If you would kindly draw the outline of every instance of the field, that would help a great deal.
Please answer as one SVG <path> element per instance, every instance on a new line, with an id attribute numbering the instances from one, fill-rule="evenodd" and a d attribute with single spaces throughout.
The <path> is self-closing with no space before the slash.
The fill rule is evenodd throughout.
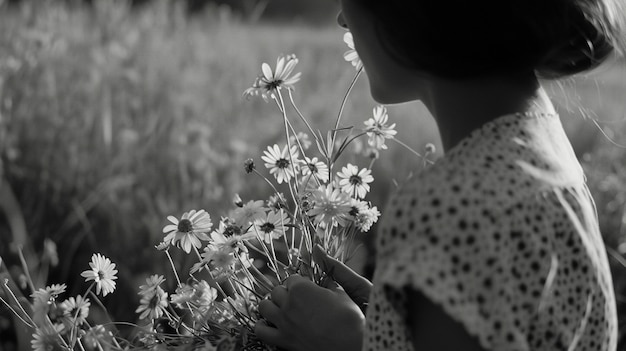
<path id="1" fill-rule="evenodd" d="M 295 101 L 315 127 L 325 131 L 331 129 L 344 93 L 355 72 L 343 59 L 342 30 L 332 27 L 310 27 L 293 24 L 247 23 L 225 9 L 211 8 L 190 21 L 181 9 L 161 3 L 133 13 L 125 5 L 100 2 L 94 9 L 62 7 L 51 2 L 28 2 L 14 10 L 0 6 L 0 253 L 14 276 L 19 276 L 16 246 L 23 245 L 37 270 L 32 275 L 37 284 L 68 282 L 70 290 L 79 291 L 81 282 L 73 283 L 93 252 L 102 252 L 118 264 L 120 270 L 119 291 L 105 300 L 114 316 L 132 321 L 137 287 L 150 272 L 166 272 L 165 261 L 153 248 L 161 238 L 166 216 L 201 207 L 217 218 L 225 213 L 235 192 L 245 199 L 263 198 L 271 192 L 259 179 L 252 180 L 243 172 L 243 161 L 253 156 L 259 163 L 262 150 L 282 136 L 282 120 L 274 107 L 257 98 L 246 102 L 241 93 L 251 85 L 263 62 L 273 63 L 278 54 L 297 53 L 302 80 L 297 84 Z M 626 269 L 619 263 L 619 253 L 626 250 L 626 151 L 609 140 L 626 145 L 626 63 L 619 60 L 589 75 L 559 82 L 547 82 L 574 146 L 586 170 L 597 205 L 606 242 L 611 249 L 618 302 L 626 324 Z M 435 124 L 419 103 L 390 107 L 390 117 L 398 124 L 399 138 L 419 151 L 430 141 L 440 148 Z M 411 174 L 413 155 L 393 143 L 374 166 L 375 188 L 369 199 L 381 208 L 393 183 Z M 342 126 L 362 126 L 375 104 L 369 96 L 367 80 L 359 80 L 348 102 Z M 45 238 L 56 242 L 60 263 L 48 271 L 34 258 L 43 255 Z M 0 314 L 0 340 L 10 340 L 8 313 Z"/>

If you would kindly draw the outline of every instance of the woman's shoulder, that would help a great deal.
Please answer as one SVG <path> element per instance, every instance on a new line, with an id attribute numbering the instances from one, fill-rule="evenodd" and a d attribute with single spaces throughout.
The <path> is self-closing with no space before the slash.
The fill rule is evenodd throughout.
<path id="1" fill-rule="evenodd" d="M 461 211 L 464 207 L 481 205 L 500 208 L 509 206 L 526 197 L 557 187 L 565 187 L 578 186 L 584 183 L 584 174 L 557 115 L 507 115 L 486 124 L 472 133 L 437 162 L 410 180 L 399 189 L 391 201 L 391 208 L 395 205 L 406 206 L 406 202 L 414 205 L 420 201 L 448 205 L 457 205 Z"/>

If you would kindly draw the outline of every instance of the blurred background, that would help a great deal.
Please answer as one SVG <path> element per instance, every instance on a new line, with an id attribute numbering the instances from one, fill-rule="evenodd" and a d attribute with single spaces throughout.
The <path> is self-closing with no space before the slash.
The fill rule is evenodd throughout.
<path id="1" fill-rule="evenodd" d="M 116 320 L 135 322 L 134 310 L 138 304 L 137 287 L 150 273 L 170 274 L 164 257 L 153 248 L 161 239 L 166 215 L 180 216 L 186 210 L 204 208 L 216 219 L 232 208 L 232 196 L 238 192 L 244 200 L 266 198 L 271 192 L 260 179 L 252 179 L 243 170 L 244 159 L 253 158 L 258 162 L 266 146 L 282 140 L 282 120 L 274 106 L 259 99 L 244 100 L 241 93 L 253 83 L 263 61 L 274 65 L 277 55 L 294 53 L 301 59 L 296 69 L 304 75 L 296 87 L 295 100 L 314 127 L 327 132 L 333 125 L 343 96 L 355 72 L 344 59 L 343 31 L 335 25 L 336 2 L 331 0 L 126 0 L 0 0 L 0 255 L 3 260 L 0 270 L 21 285 L 24 277 L 18 253 L 21 247 L 37 288 L 53 283 L 67 282 L 70 293 L 77 294 L 86 289 L 79 273 L 86 269 L 93 251 L 109 256 L 119 269 L 118 291 L 103 299 Z M 603 235 L 610 251 L 622 327 L 626 321 L 626 270 L 622 256 L 626 251 L 626 150 L 626 61 L 618 59 L 589 74 L 556 82 L 546 82 L 584 168 L 598 208 Z M 381 209 L 391 188 L 418 169 L 413 155 L 392 142 L 373 167 L 376 181 L 369 199 Z M 399 138 L 418 151 L 431 142 L 440 148 L 436 127 L 421 103 L 389 107 L 390 120 L 398 124 Z M 347 103 L 343 126 L 362 127 L 376 103 L 370 98 L 366 76 L 361 78 Z M 16 350 L 15 324 L 6 309 L 0 307 L 0 350 Z M 357 267 L 367 274 L 373 265 L 371 251 L 366 251 Z M 21 291 L 28 296 L 31 291 L 23 285 Z M 373 231 L 364 240 L 371 243 Z"/>

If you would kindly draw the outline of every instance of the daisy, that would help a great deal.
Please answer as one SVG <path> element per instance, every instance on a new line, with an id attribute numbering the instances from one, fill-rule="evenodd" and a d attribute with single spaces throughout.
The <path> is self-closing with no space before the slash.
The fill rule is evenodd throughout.
<path id="1" fill-rule="evenodd" d="M 274 239 L 279 239 L 284 235 L 286 230 L 285 226 L 290 223 L 290 219 L 285 211 L 271 211 L 267 213 L 266 218 L 255 221 L 255 227 L 258 233 L 266 243 L 270 243 Z"/>
<path id="2" fill-rule="evenodd" d="M 274 174 L 279 184 L 289 181 L 294 175 L 294 168 L 292 165 L 292 161 L 296 166 L 298 161 L 297 159 L 298 153 L 296 147 L 292 146 L 291 150 L 288 150 L 288 146 L 285 146 L 281 152 L 280 148 L 275 143 L 272 147 L 268 147 L 261 158 L 265 162 L 265 166 L 270 170 L 270 174 Z"/>
<path id="3" fill-rule="evenodd" d="M 247 240 L 255 236 L 249 232 L 249 227 L 244 229 L 242 226 L 237 224 L 237 222 L 230 218 L 222 218 L 218 227 L 218 229 L 214 230 L 211 234 L 211 239 L 214 243 L 214 234 L 218 234 L 224 237 L 235 238 L 234 240 Z M 265 213 L 264 211 L 263 216 L 257 216 L 260 218 L 264 217 Z M 248 222 L 249 225 L 252 222 Z"/>
<path id="4" fill-rule="evenodd" d="M 107 330 L 103 325 L 95 325 L 87 330 L 84 335 L 81 341 L 88 349 L 93 350 L 98 349 L 102 349 L 102 344 L 107 345 L 112 343 L 113 339 L 111 332 Z"/>
<path id="5" fill-rule="evenodd" d="M 256 219 L 260 219 L 265 217 L 265 213 L 267 210 L 262 200 L 253 201 L 251 200 L 241 206 L 233 211 L 232 215 L 234 222 L 246 226 L 250 223 L 254 222 Z"/>
<path id="6" fill-rule="evenodd" d="M 368 209 L 369 207 L 368 203 L 365 201 L 353 198 L 350 198 L 350 203 L 351 209 L 349 213 L 352 217 L 356 218 L 359 213 L 364 211 Z"/>
<path id="7" fill-rule="evenodd" d="M 34 351 L 63 351 L 67 349 L 59 344 L 60 339 L 60 334 L 62 326 L 54 326 L 56 327 L 38 328 L 36 329 L 34 334 L 32 334 L 33 338 L 31 341 L 31 346 Z"/>
<path id="8" fill-rule="evenodd" d="M 32 293 L 31 296 L 33 303 L 32 302 L 33 319 L 38 323 L 45 323 L 45 321 L 49 319 L 55 322 L 62 317 L 62 312 L 55 302 L 59 295 L 65 292 L 66 288 L 66 284 L 53 284 L 42 289 L 40 289 Z"/>
<path id="9" fill-rule="evenodd" d="M 276 193 L 272 195 L 271 195 L 267 201 L 267 205 L 268 207 L 277 211 L 281 209 L 286 208 L 286 199 L 283 193 Z"/>
<path id="10" fill-rule="evenodd" d="M 179 247 L 187 253 L 190 253 L 192 246 L 198 249 L 202 246 L 201 240 L 208 241 L 210 238 L 206 233 L 210 231 L 212 224 L 209 214 L 203 210 L 192 210 L 189 212 L 184 213 L 180 220 L 173 216 L 168 216 L 167 218 L 172 224 L 166 225 L 163 229 L 163 233 L 167 234 L 164 239 L 164 242 L 173 245 L 178 244 Z"/>
<path id="11" fill-rule="evenodd" d="M 217 249 L 228 248 L 234 252 L 247 251 L 244 241 L 249 240 L 255 237 L 254 233 L 249 232 L 244 234 L 239 230 L 239 234 L 233 234 L 227 235 L 223 233 L 218 231 L 211 232 L 211 243 L 207 246 L 211 246 L 217 248 Z"/>
<path id="12" fill-rule="evenodd" d="M 150 277 L 146 278 L 146 284 L 144 285 L 139 286 L 140 292 L 137 294 L 144 295 L 148 295 L 153 293 L 165 280 L 165 279 L 162 275 L 158 275 L 154 274 L 156 275 L 151 275 Z"/>
<path id="13" fill-rule="evenodd" d="M 322 225 L 326 227 L 330 226 L 333 227 L 338 225 L 345 226 L 348 220 L 348 216 L 351 209 L 350 203 L 350 199 L 348 195 L 335 188 L 331 185 L 322 186 L 313 193 L 315 201 L 313 209 L 307 212 L 308 215 L 314 217 L 314 223 Z"/>
<path id="14" fill-rule="evenodd" d="M 64 319 L 65 324 L 71 327 L 75 325 L 82 325 L 86 320 L 89 314 L 89 309 L 90 305 L 89 299 L 83 297 L 79 295 L 75 298 L 71 297 L 60 304 L 63 311 Z"/>
<path id="15" fill-rule="evenodd" d="M 184 283 L 176 289 L 175 293 L 170 296 L 170 302 L 177 305 L 180 308 L 184 308 L 184 305 L 191 302 L 195 293 L 195 289 L 189 284 Z"/>
<path id="16" fill-rule="evenodd" d="M 359 198 L 364 198 L 366 194 L 370 189 L 369 183 L 373 182 L 373 178 L 369 169 L 364 168 L 359 171 L 358 167 L 349 163 L 347 166 L 342 168 L 342 171 L 336 174 L 340 178 L 339 185 L 343 191 Z"/>
<path id="17" fill-rule="evenodd" d="M 244 162 L 244 169 L 248 175 L 249 174 L 252 173 L 255 169 L 256 167 L 253 159 L 251 157 Z"/>
<path id="18" fill-rule="evenodd" d="M 33 299 L 33 306 L 48 305 L 55 301 L 58 296 L 66 291 L 66 284 L 54 284 L 38 290 L 32 293 L 31 296 Z"/>
<path id="19" fill-rule="evenodd" d="M 312 173 L 318 179 L 323 182 L 327 182 L 329 175 L 329 170 L 327 165 L 323 162 L 319 161 L 317 157 L 309 158 L 305 156 L 305 160 L 299 161 L 303 164 L 302 171 L 302 175 L 307 176 Z"/>
<path id="20" fill-rule="evenodd" d="M 240 196 L 239 194 L 235 194 L 232 201 L 234 205 L 238 207 L 242 207 L 244 205 L 243 201 Z"/>
<path id="21" fill-rule="evenodd" d="M 387 149 L 385 143 L 385 139 L 392 139 L 397 133 L 395 129 L 396 124 L 387 125 L 388 119 L 387 109 L 383 106 L 379 105 L 373 109 L 373 117 L 364 122 L 366 126 L 365 131 L 367 132 L 369 145 L 378 149 Z"/>
<path id="22" fill-rule="evenodd" d="M 235 253 L 236 249 L 228 246 L 214 247 L 210 245 L 206 247 L 201 255 L 201 260 L 192 266 L 191 273 L 194 273 L 201 270 L 206 267 L 209 267 L 213 278 L 218 279 L 227 277 L 234 273 L 236 260 Z"/>
<path id="23" fill-rule="evenodd" d="M 114 280 L 117 279 L 116 275 L 118 271 L 115 268 L 116 265 L 103 255 L 98 253 L 92 255 L 92 259 L 90 263 L 91 270 L 87 270 L 81 273 L 82 277 L 86 278 L 86 282 L 94 280 L 96 284 L 96 293 L 99 294 L 102 290 L 102 296 L 105 296 L 115 290 L 116 284 Z"/>
<path id="24" fill-rule="evenodd" d="M 290 77 L 298 61 L 298 60 L 294 54 L 285 56 L 282 55 L 278 57 L 275 70 L 272 70 L 269 64 L 265 63 L 262 64 L 262 74 L 257 77 L 251 88 L 249 88 L 243 93 L 244 97 L 248 98 L 252 96 L 261 95 L 263 99 L 267 102 L 269 98 L 276 98 L 276 91 L 282 88 L 290 90 L 294 89 L 293 85 L 300 80 L 301 73 L 297 73 Z"/>
<path id="25" fill-rule="evenodd" d="M 361 61 L 355 48 L 353 37 L 351 32 L 345 32 L 343 39 L 344 43 L 348 46 L 350 50 L 346 51 L 344 54 L 344 58 L 348 63 L 349 61 L 358 72 L 363 66 L 362 61 Z"/>
<path id="26" fill-rule="evenodd" d="M 135 312 L 140 314 L 139 317 L 141 319 L 157 319 L 163 316 L 168 305 L 168 294 L 161 287 L 157 286 L 156 288 L 147 293 L 140 292 L 141 298 L 139 307 L 137 308 Z"/>
<path id="27" fill-rule="evenodd" d="M 358 229 L 362 232 L 368 232 L 373 224 L 377 222 L 380 215 L 380 213 L 375 205 L 374 207 L 369 207 L 363 210 L 360 210 L 356 217 L 355 224 Z"/>
<path id="28" fill-rule="evenodd" d="M 195 307 L 199 310 L 205 310 L 209 308 L 217 298 L 217 290 L 209 285 L 206 281 L 203 280 L 192 284 L 191 286 L 186 284 L 181 288 L 176 289 L 177 294 L 171 295 L 171 302 L 176 304 L 180 307 L 188 303 Z"/>

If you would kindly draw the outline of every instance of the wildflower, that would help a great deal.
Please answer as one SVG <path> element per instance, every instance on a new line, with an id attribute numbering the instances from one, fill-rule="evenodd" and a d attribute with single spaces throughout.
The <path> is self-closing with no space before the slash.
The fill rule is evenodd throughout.
<path id="1" fill-rule="evenodd" d="M 86 281 L 94 280 L 96 284 L 96 291 L 98 295 L 102 290 L 102 296 L 105 296 L 115 290 L 116 284 L 114 280 L 117 280 L 116 273 L 118 272 L 115 268 L 115 264 L 111 262 L 108 258 L 98 253 L 92 255 L 92 259 L 90 263 L 91 270 L 88 270 L 81 273 L 82 277 L 86 278 Z"/>
<path id="2" fill-rule="evenodd" d="M 266 218 L 255 221 L 255 226 L 258 234 L 260 234 L 265 242 L 270 243 L 274 239 L 278 239 L 284 235 L 286 230 L 285 225 L 289 224 L 290 220 L 286 212 L 281 210 L 282 211 L 272 211 L 268 212 Z"/>
<path id="3" fill-rule="evenodd" d="M 248 98 L 252 96 L 261 95 L 264 100 L 268 102 L 268 97 L 275 98 L 276 96 L 276 92 L 282 88 L 290 90 L 294 89 L 293 85 L 299 81 L 301 73 L 297 73 L 290 77 L 298 61 L 298 60 L 294 54 L 285 56 L 282 55 L 278 57 L 275 70 L 272 70 L 269 64 L 265 63 L 262 64 L 262 74 L 257 77 L 251 88 L 249 88 L 243 93 L 244 97 Z"/>
<path id="4" fill-rule="evenodd" d="M 233 204 L 237 207 L 243 207 L 243 201 L 238 193 L 233 196 Z"/>
<path id="5" fill-rule="evenodd" d="M 166 225 L 163 229 L 163 233 L 167 234 L 164 239 L 165 242 L 171 245 L 178 244 L 179 247 L 187 253 L 190 253 L 192 246 L 197 249 L 202 247 L 201 240 L 208 241 L 209 237 L 206 233 L 211 230 L 212 224 L 209 214 L 202 210 L 191 210 L 191 211 L 184 213 L 180 220 L 172 216 L 168 216 L 168 220 L 173 224 Z"/>
<path id="6" fill-rule="evenodd" d="M 61 308 L 63 309 L 64 321 L 67 326 L 81 325 L 85 322 L 89 312 L 90 303 L 88 299 L 78 295 L 75 299 L 73 296 L 61 303 Z"/>
<path id="7" fill-rule="evenodd" d="M 165 280 L 165 279 L 162 275 L 158 275 L 154 274 L 147 278 L 146 279 L 146 284 L 144 285 L 139 286 L 140 291 L 139 294 L 142 295 L 148 295 L 153 293 Z"/>
<path id="8" fill-rule="evenodd" d="M 55 303 L 55 302 L 59 295 L 65 292 L 66 288 L 66 284 L 53 284 L 42 289 L 37 290 L 31 294 L 33 301 L 32 308 L 33 312 L 32 317 L 38 324 L 45 323 L 48 319 L 54 323 L 56 323 L 61 318 L 63 313 Z"/>
<path id="9" fill-rule="evenodd" d="M 235 209 L 232 215 L 234 222 L 247 226 L 248 224 L 253 222 L 258 219 L 264 218 L 267 210 L 262 200 L 253 201 L 251 200 L 246 203 L 239 208 Z"/>
<path id="10" fill-rule="evenodd" d="M 244 237 L 243 241 L 255 236 L 249 232 L 249 227 L 245 228 L 238 224 L 237 222 L 230 218 L 222 218 L 219 225 L 218 229 L 217 229 L 211 233 L 212 241 L 213 239 L 213 233 L 218 233 L 226 237 L 237 237 L 239 238 Z"/>
<path id="11" fill-rule="evenodd" d="M 366 126 L 365 130 L 368 136 L 368 144 L 378 149 L 387 149 L 385 143 L 385 139 L 391 139 L 398 133 L 394 129 L 396 124 L 387 125 L 388 120 L 388 116 L 386 108 L 380 105 L 373 108 L 373 117 L 364 122 Z"/>
<path id="12" fill-rule="evenodd" d="M 436 152 L 436 148 L 434 144 L 430 143 L 427 143 L 425 146 L 425 154 L 432 154 Z"/>
<path id="13" fill-rule="evenodd" d="M 58 296 L 66 291 L 66 284 L 53 284 L 42 289 L 40 289 L 32 293 L 31 296 L 33 299 L 33 306 L 44 305 L 48 305 L 56 300 Z"/>
<path id="14" fill-rule="evenodd" d="M 111 332 L 107 331 L 103 325 L 95 325 L 87 330 L 84 335 L 81 339 L 81 341 L 89 350 L 101 349 L 101 344 L 108 345 L 112 343 L 113 339 Z"/>
<path id="15" fill-rule="evenodd" d="M 329 170 L 327 165 L 323 162 L 319 161 L 317 157 L 310 158 L 306 157 L 304 158 L 306 159 L 300 162 L 303 164 L 302 171 L 303 175 L 306 176 L 312 173 L 318 179 L 323 182 L 327 182 L 329 177 Z"/>
<path id="16" fill-rule="evenodd" d="M 342 171 L 337 173 L 338 177 L 340 178 L 339 185 L 343 191 L 359 198 L 364 198 L 366 194 L 370 189 L 369 183 L 373 181 L 370 170 L 365 168 L 359 170 L 357 166 L 349 164 L 347 166 L 342 168 Z"/>
<path id="17" fill-rule="evenodd" d="M 380 213 L 375 205 L 374 207 L 369 207 L 365 209 L 359 211 L 356 217 L 355 224 L 358 229 L 362 232 L 368 232 L 373 224 L 377 222 L 380 215 Z"/>
<path id="18" fill-rule="evenodd" d="M 294 171 L 294 167 L 297 163 L 298 152 L 296 147 L 292 146 L 291 150 L 288 150 L 288 146 L 285 146 L 282 151 L 276 144 L 264 151 L 264 156 L 260 157 L 265 161 L 265 165 L 276 178 L 278 183 L 288 182 L 291 178 L 295 176 Z"/>
<path id="19" fill-rule="evenodd" d="M 244 168 L 247 174 L 249 174 L 253 172 L 255 168 L 255 164 L 253 159 L 251 157 L 244 162 Z"/>
<path id="20" fill-rule="evenodd" d="M 307 215 L 314 217 L 314 223 L 322 225 L 326 227 L 330 226 L 333 227 L 339 225 L 344 226 L 347 222 L 347 217 L 351 209 L 350 204 L 349 196 L 329 184 L 321 187 L 313 193 L 315 200 L 315 204 L 312 210 L 308 211 Z"/>
<path id="21" fill-rule="evenodd" d="M 350 210 L 349 214 L 356 219 L 356 217 L 359 213 L 364 211 L 368 209 L 369 207 L 368 203 L 365 201 L 353 198 L 351 198 L 350 201 L 351 210 Z"/>
<path id="22" fill-rule="evenodd" d="M 191 302 L 195 293 L 195 289 L 191 285 L 187 284 L 183 284 L 177 288 L 176 287 L 175 294 L 170 295 L 170 302 L 177 305 L 179 308 L 183 308 L 185 304 Z"/>
<path id="23" fill-rule="evenodd" d="M 163 241 L 162 241 L 157 245 L 156 244 L 155 248 L 160 251 L 163 251 L 169 248 L 169 243 L 167 243 Z"/>
<path id="24" fill-rule="evenodd" d="M 373 147 L 368 147 L 364 152 L 364 156 L 372 160 L 375 160 L 379 158 L 380 157 L 380 153 L 379 150 Z"/>
<path id="25" fill-rule="evenodd" d="M 215 247 L 208 245 L 210 246 L 205 247 L 204 251 L 201 255 L 201 260 L 192 266 L 191 273 L 199 271 L 204 267 L 209 267 L 212 274 L 212 277 L 217 279 L 230 276 L 234 271 L 234 266 L 236 262 L 236 258 L 234 254 L 235 250 L 231 247 L 224 246 L 220 247 Z"/>
<path id="26" fill-rule="evenodd" d="M 267 206 L 272 209 L 277 211 L 281 209 L 286 208 L 286 200 L 284 194 L 280 193 L 276 193 L 276 194 L 271 195 L 267 201 Z"/>
<path id="27" fill-rule="evenodd" d="M 163 316 L 168 305 L 168 299 L 167 301 L 168 294 L 160 286 L 156 286 L 153 290 L 144 291 L 138 293 L 142 296 L 141 298 L 139 307 L 137 308 L 135 312 L 140 314 L 138 318 L 143 319 L 149 318 L 152 319 L 157 319 Z"/>
<path id="28" fill-rule="evenodd" d="M 199 310 L 207 310 L 213 303 L 217 297 L 217 290 L 209 285 L 206 281 L 199 281 L 192 285 L 184 284 L 183 286 L 176 289 L 176 294 L 171 295 L 170 301 L 180 307 L 178 308 L 184 308 L 187 303 L 195 307 L 194 311 Z"/>
<path id="29" fill-rule="evenodd" d="M 306 213 L 307 212 L 313 208 L 315 203 L 315 200 L 311 191 L 306 191 L 299 196 L 299 203 L 302 211 Z"/>
<path id="30" fill-rule="evenodd" d="M 363 66 L 362 62 L 359 57 L 356 51 L 352 34 L 351 32 L 345 32 L 343 39 L 344 43 L 348 46 L 350 50 L 346 51 L 344 54 L 344 59 L 352 64 L 356 70 L 360 70 Z"/>
<path id="31" fill-rule="evenodd" d="M 62 326 L 55 326 L 53 327 L 37 328 L 34 334 L 32 334 L 33 338 L 31 341 L 31 346 L 34 351 L 62 351 L 67 350 L 58 342 L 62 339 L 59 334 L 61 331 Z"/>
<path id="32" fill-rule="evenodd" d="M 242 235 L 240 231 L 238 234 L 225 234 L 219 231 L 215 231 L 211 233 L 211 241 L 210 246 L 220 249 L 227 248 L 235 252 L 243 251 L 247 251 L 247 249 L 243 242 L 250 239 L 254 237 L 254 233 L 247 233 Z"/>
<path id="33" fill-rule="evenodd" d="M 295 136 L 293 135 L 290 136 L 289 139 L 292 145 L 296 145 L 299 141 L 299 145 L 305 150 L 308 150 L 312 143 L 309 137 L 309 135 L 303 132 L 298 132 Z"/>

